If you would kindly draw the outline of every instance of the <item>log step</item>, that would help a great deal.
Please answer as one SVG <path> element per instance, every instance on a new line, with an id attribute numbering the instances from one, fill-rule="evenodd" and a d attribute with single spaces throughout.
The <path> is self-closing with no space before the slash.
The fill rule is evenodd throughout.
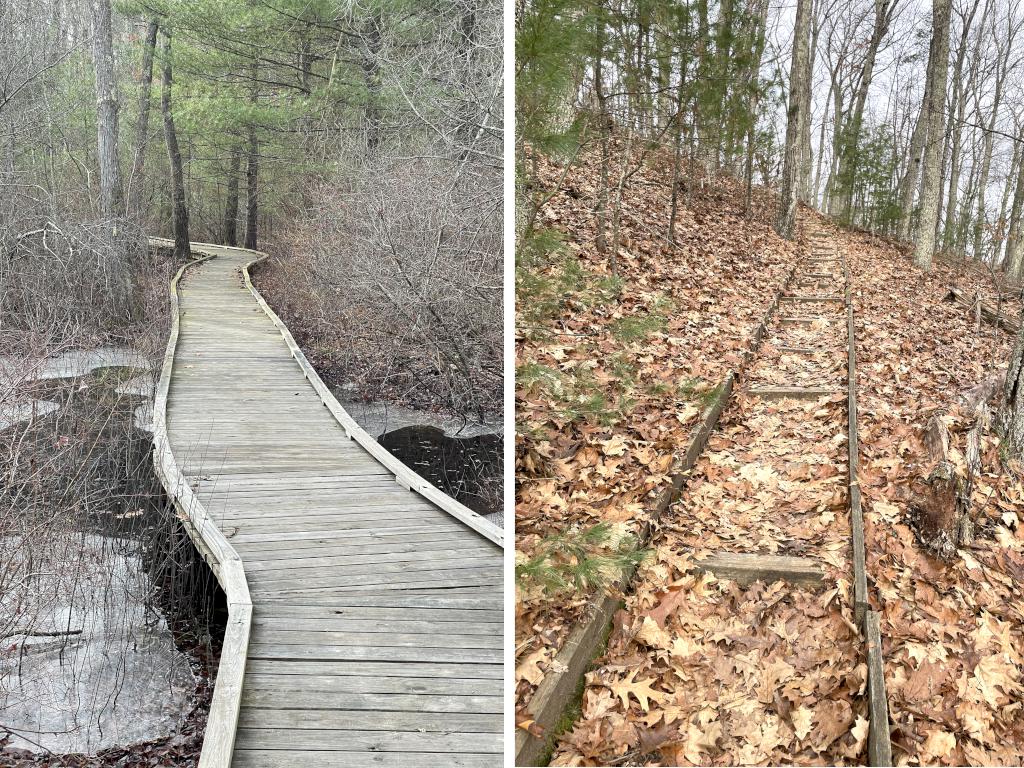
<path id="1" fill-rule="evenodd" d="M 833 318 L 822 316 L 781 316 L 778 318 L 780 323 L 787 324 L 810 324 L 816 321 L 821 320 L 832 322 Z"/>
<path id="2" fill-rule="evenodd" d="M 779 386 L 777 387 L 751 387 L 747 389 L 748 394 L 759 397 L 764 400 L 776 400 L 789 398 L 794 399 L 813 399 L 838 394 L 842 394 L 842 390 L 828 387 L 793 387 Z"/>
<path id="3" fill-rule="evenodd" d="M 782 295 L 779 300 L 801 302 L 832 302 L 845 303 L 845 297 L 834 295 Z"/>
<path id="4" fill-rule="evenodd" d="M 783 352 L 798 354 L 813 354 L 828 350 L 824 347 L 801 347 L 795 346 L 781 345 L 777 348 Z"/>
<path id="5" fill-rule="evenodd" d="M 772 582 L 782 580 L 795 584 L 812 588 L 820 587 L 824 583 L 825 575 L 821 563 L 811 558 L 801 557 L 737 553 L 716 553 L 703 560 L 694 562 L 696 566 L 715 575 L 717 578 L 734 580 L 745 587 L 756 581 Z"/>

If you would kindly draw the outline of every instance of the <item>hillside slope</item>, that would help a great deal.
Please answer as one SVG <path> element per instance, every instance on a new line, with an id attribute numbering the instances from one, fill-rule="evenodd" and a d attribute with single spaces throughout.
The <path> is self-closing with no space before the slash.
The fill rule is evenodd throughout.
<path id="1" fill-rule="evenodd" d="M 752 218 L 743 217 L 741 189 L 724 179 L 706 187 L 680 212 L 679 245 L 666 241 L 669 195 L 666 158 L 654 155 L 632 179 L 624 197 L 620 281 L 601 293 L 609 261 L 594 249 L 595 158 L 587 156 L 541 213 L 543 224 L 559 232 L 565 244 L 558 257 L 520 265 L 517 343 L 517 557 L 521 565 L 554 533 L 606 521 L 618 530 L 635 531 L 647 513 L 675 455 L 684 449 L 701 392 L 735 365 L 750 333 L 803 249 L 778 239 L 771 230 L 772 197 L 758 193 Z M 835 554 L 834 592 L 781 594 L 779 586 L 745 589 L 694 570 L 691 558 L 722 535 L 734 542 L 757 526 L 777 524 L 782 505 L 801 505 L 832 522 L 828 540 L 842 541 L 846 524 L 846 497 L 807 499 L 782 482 L 760 486 L 744 464 L 762 436 L 776 448 L 763 462 L 768 472 L 792 473 L 794 452 L 806 444 L 817 483 L 846 472 L 845 463 L 822 467 L 818 446 L 845 440 L 846 416 L 836 411 L 831 431 L 818 435 L 800 427 L 800 410 L 780 406 L 768 420 L 750 420 L 749 401 L 739 394 L 659 532 L 586 688 L 580 717 L 555 754 L 557 764 L 606 764 L 627 759 L 658 764 L 855 763 L 864 761 L 863 669 L 853 645 L 850 586 L 845 551 Z M 1024 757 L 1022 661 L 1024 490 L 1014 466 L 1003 466 L 995 436 L 983 437 L 983 473 L 973 486 L 978 538 L 949 562 L 937 560 L 919 543 L 909 511 L 910 488 L 924 458 L 921 430 L 933 414 L 951 412 L 954 436 L 967 427 L 955 408 L 962 393 L 999 375 L 1009 355 L 1012 334 L 977 320 L 972 309 L 946 300 L 951 286 L 996 300 L 997 284 L 982 268 L 940 260 L 929 275 L 916 269 L 901 248 L 863 234 L 841 231 L 814 212 L 801 211 L 801 230 L 826 229 L 848 265 L 856 325 L 861 478 L 866 513 L 869 593 L 880 611 L 894 756 L 902 764 L 1018 764 Z M 535 583 L 521 579 L 517 603 L 517 706 L 525 705 L 577 615 L 588 591 L 544 593 Z M 816 654 L 826 637 L 838 654 L 800 668 L 801 692 L 785 705 L 761 690 L 769 670 L 782 685 L 795 647 Z M 750 376 L 785 385 L 812 375 L 791 364 L 770 337 L 760 349 Z M 532 317 L 538 286 L 560 286 L 568 299 Z M 667 593 L 690 620 L 670 625 L 654 610 Z M 596 391 L 603 392 L 602 403 L 625 403 L 614 412 L 569 408 Z M 649 702 L 623 695 L 630 679 L 651 685 Z M 765 430 L 781 428 L 802 439 L 783 450 Z M 736 667 L 736 643 L 751 650 L 748 672 Z M 640 338 L 622 339 L 623 318 L 633 318 Z M 1007 314 L 1019 316 L 1020 301 L 1012 296 L 1001 303 Z M 684 664 L 664 649 L 682 647 L 694 656 Z M 562 169 L 545 164 L 545 181 L 555 182 Z M 819 723 L 842 723 L 828 739 Z M 566 283 L 567 271 L 583 277 Z"/>

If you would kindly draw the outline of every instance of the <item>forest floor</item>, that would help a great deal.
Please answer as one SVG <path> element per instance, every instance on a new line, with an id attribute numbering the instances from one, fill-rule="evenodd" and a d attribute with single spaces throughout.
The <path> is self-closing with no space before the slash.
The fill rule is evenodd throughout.
<path id="1" fill-rule="evenodd" d="M 670 207 L 670 161 L 653 154 L 625 189 L 618 279 L 594 246 L 598 157 L 585 155 L 539 215 L 549 253 L 522 260 L 517 281 L 517 566 L 529 565 L 568 533 L 605 521 L 614 533 L 603 547 L 614 549 L 617 534 L 638 531 L 683 450 L 707 392 L 733 368 L 789 270 L 808 252 L 807 233 L 821 230 L 849 269 L 856 328 L 861 481 L 866 521 L 867 572 L 873 608 L 880 611 L 894 757 L 898 764 L 1019 764 L 1024 757 L 1024 598 L 1020 586 L 1024 568 L 1024 491 L 1015 466 L 1003 466 L 995 436 L 982 439 L 983 472 L 973 488 L 978 538 L 949 562 L 935 559 L 919 544 L 908 509 L 909 489 L 925 457 L 919 434 L 933 413 L 947 413 L 955 436 L 970 426 L 956 408 L 960 395 L 998 374 L 1008 360 L 1012 334 L 977 320 L 969 307 L 946 301 L 951 285 L 996 305 L 1000 289 L 986 270 L 941 259 L 930 274 L 916 269 L 903 249 L 876 237 L 838 229 L 813 211 L 801 211 L 801 241 L 786 243 L 772 232 L 773 198 L 755 191 L 752 217 L 743 216 L 741 187 L 725 178 L 698 189 L 679 213 L 675 246 L 665 237 Z M 603 654 L 587 677 L 580 716 L 555 749 L 554 764 L 852 764 L 864 762 L 867 731 L 863 644 L 853 620 L 846 483 L 845 344 L 799 357 L 782 350 L 829 323 L 821 320 L 805 328 L 768 333 L 677 500 L 661 518 Z M 526 705 L 594 590 L 545 589 L 537 578 L 517 580 L 517 710 Z M 700 571 L 694 561 L 713 550 L 811 555 L 825 563 L 826 586 L 813 592 L 780 582 L 745 587 Z M 763 401 L 746 393 L 747 384 L 814 384 L 839 381 L 844 394 L 807 401 Z M 564 169 L 544 161 L 541 179 L 554 185 Z M 1006 314 L 1020 316 L 1017 295 L 1001 302 Z"/>

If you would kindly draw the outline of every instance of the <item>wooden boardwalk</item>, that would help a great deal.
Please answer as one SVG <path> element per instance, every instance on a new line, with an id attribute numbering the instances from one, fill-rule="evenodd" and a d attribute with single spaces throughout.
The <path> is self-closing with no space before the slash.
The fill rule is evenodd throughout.
<path id="1" fill-rule="evenodd" d="M 215 257 L 186 271 L 179 285 L 180 325 L 166 400 L 166 434 L 171 454 L 202 509 L 240 558 L 251 601 L 251 621 L 241 687 L 219 679 L 232 660 L 222 658 L 217 687 L 229 710 L 231 694 L 239 703 L 232 766 L 491 766 L 500 764 L 502 747 L 502 550 L 500 534 L 488 533 L 489 523 L 478 516 L 469 525 L 396 481 L 396 474 L 347 433 L 351 431 L 312 384 L 281 330 L 246 285 L 242 268 L 257 257 L 253 252 L 196 244 L 195 252 Z M 207 741 L 223 738 L 207 730 Z"/>

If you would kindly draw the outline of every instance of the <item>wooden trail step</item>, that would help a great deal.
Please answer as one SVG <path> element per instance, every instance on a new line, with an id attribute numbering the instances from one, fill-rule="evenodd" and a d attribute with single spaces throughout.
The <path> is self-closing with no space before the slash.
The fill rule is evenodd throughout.
<path id="1" fill-rule="evenodd" d="M 782 345 L 777 348 L 781 351 L 796 354 L 815 354 L 821 352 L 828 351 L 828 348 L 824 347 L 805 347 Z"/>
<path id="2" fill-rule="evenodd" d="M 812 588 L 820 587 L 824 583 L 825 575 L 822 564 L 811 558 L 804 557 L 723 552 L 714 554 L 702 560 L 694 561 L 696 566 L 712 573 L 718 578 L 733 580 L 745 586 L 760 580 L 766 583 L 782 580 L 801 586 Z"/>
<path id="3" fill-rule="evenodd" d="M 811 324 L 817 321 L 833 322 L 834 318 L 825 316 L 780 316 L 778 319 L 780 323 L 787 324 Z"/>
<path id="4" fill-rule="evenodd" d="M 843 394 L 843 390 L 832 387 L 821 387 L 763 386 L 747 388 L 748 394 L 759 397 L 764 400 L 799 399 L 812 399 Z"/>
<path id="5" fill-rule="evenodd" d="M 779 298 L 783 301 L 806 302 L 839 303 L 845 303 L 845 297 L 840 295 L 784 295 Z"/>

